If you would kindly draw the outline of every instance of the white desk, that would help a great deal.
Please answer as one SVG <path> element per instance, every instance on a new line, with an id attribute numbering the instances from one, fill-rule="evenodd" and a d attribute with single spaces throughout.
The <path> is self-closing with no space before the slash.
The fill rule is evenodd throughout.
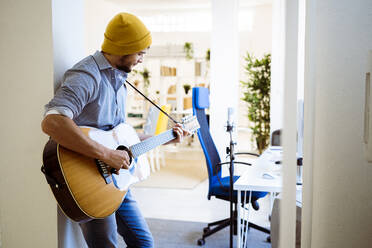
<path id="1" fill-rule="evenodd" d="M 238 221 L 237 232 L 237 247 L 245 247 L 247 242 L 243 242 L 244 237 L 248 234 L 248 227 L 241 226 L 241 218 L 249 222 L 250 204 L 245 204 L 241 208 L 241 195 L 244 191 L 244 198 L 247 199 L 247 191 L 249 191 L 249 203 L 251 200 L 251 191 L 274 192 L 281 192 L 282 188 L 282 180 L 280 172 L 280 165 L 275 164 L 275 161 L 281 160 L 281 149 L 277 149 L 273 148 L 265 151 L 243 174 L 234 184 L 234 190 L 237 190 Z M 270 174 L 275 176 L 273 179 L 267 179 L 262 176 L 266 172 L 272 173 Z"/>

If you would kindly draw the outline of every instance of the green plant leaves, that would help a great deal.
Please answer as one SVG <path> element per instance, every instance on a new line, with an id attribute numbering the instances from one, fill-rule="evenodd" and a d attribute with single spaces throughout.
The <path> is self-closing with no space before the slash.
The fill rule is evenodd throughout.
<path id="1" fill-rule="evenodd" d="M 183 46 L 184 51 L 186 54 L 186 59 L 190 59 L 189 60 L 193 58 L 194 54 L 193 43 L 189 42 L 185 42 L 184 47 Z"/>
<path id="2" fill-rule="evenodd" d="M 253 137 L 255 139 L 258 151 L 261 154 L 265 148 L 269 145 L 270 131 L 270 93 L 271 71 L 271 54 L 265 54 L 262 59 L 258 59 L 247 52 L 245 59 L 246 63 L 244 67 L 248 76 L 247 81 L 240 81 L 243 88 L 243 101 L 247 102 L 248 106 L 247 116 L 250 121 L 250 127 L 252 131 Z"/>

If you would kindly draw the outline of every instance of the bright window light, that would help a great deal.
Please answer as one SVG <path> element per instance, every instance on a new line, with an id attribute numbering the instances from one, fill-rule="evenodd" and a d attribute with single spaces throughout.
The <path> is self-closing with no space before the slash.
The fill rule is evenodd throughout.
<path id="1" fill-rule="evenodd" d="M 143 20 L 146 26 L 153 32 L 210 32 L 212 27 L 212 14 L 208 11 L 190 11 L 186 12 L 183 12 L 160 14 L 141 16 L 141 20 Z M 239 31 L 252 31 L 254 18 L 254 10 L 249 9 L 239 11 Z"/>
<path id="2" fill-rule="evenodd" d="M 239 31 L 252 31 L 253 29 L 254 15 L 254 11 L 251 9 L 247 9 L 249 10 L 241 10 L 239 13 Z"/>
<path id="3" fill-rule="evenodd" d="M 177 15 L 173 15 L 169 14 L 148 16 L 141 17 L 147 27 L 153 32 L 211 32 L 211 14 L 207 12 L 202 12 L 200 13 L 184 13 Z"/>

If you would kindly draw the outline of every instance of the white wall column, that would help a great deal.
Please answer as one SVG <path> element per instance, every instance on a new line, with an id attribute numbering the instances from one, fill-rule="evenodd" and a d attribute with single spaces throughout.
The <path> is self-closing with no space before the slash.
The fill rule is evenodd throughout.
<path id="1" fill-rule="evenodd" d="M 212 0 L 212 24 L 211 47 L 211 68 L 210 72 L 211 77 L 210 90 L 210 129 L 214 140 L 221 155 L 225 154 L 225 149 L 229 144 L 229 137 L 226 131 L 227 111 L 228 107 L 232 107 L 237 111 L 239 97 L 238 93 L 239 77 L 239 58 L 238 25 L 238 20 L 239 0 L 232 0 L 227 2 L 224 0 Z M 234 120 L 237 120 L 238 113 L 235 113 Z"/>
<path id="2" fill-rule="evenodd" d="M 313 172 L 314 136 L 314 132 L 316 101 L 316 81 L 315 77 L 316 57 L 316 43 L 314 42 L 316 39 L 316 1 L 309 0 L 305 0 L 304 7 L 304 46 L 304 124 L 304 153 L 303 164 L 305 165 L 303 171 L 303 183 L 305 186 L 303 189 L 302 226 L 301 227 L 301 248 L 311 248 L 312 230 L 312 220 L 313 198 Z"/>
<path id="3" fill-rule="evenodd" d="M 54 65 L 54 89 L 57 89 L 61 82 L 64 72 L 84 57 L 84 0 L 66 0 L 62 1 L 58 0 L 52 0 L 53 22 L 53 43 Z M 63 213 L 58 209 L 58 248 L 82 247 L 86 247 L 85 241 L 82 235 L 78 224 L 65 217 Z"/>
<path id="4" fill-rule="evenodd" d="M 52 37 L 52 13 L 50 0 L 1 0 L 0 5 L 0 31 L 1 35 L 0 46 L 0 65 L 1 77 L 0 90 L 1 94 L 0 101 L 1 122 L 0 123 L 1 136 L 0 153 L 0 247 L 8 248 L 19 247 L 33 247 L 48 248 L 57 246 L 57 221 L 56 204 L 44 177 L 40 170 L 42 163 L 42 151 L 48 137 L 42 133 L 40 126 L 44 111 L 43 107 L 53 94 L 53 60 Z"/>
<path id="5" fill-rule="evenodd" d="M 280 209 L 280 230 L 279 248 L 295 248 L 296 220 L 296 153 L 297 143 L 296 139 L 297 123 L 297 76 L 298 38 L 298 10 L 299 12 L 298 0 L 285 0 L 285 34 L 284 67 L 284 92 L 283 131 L 283 164 L 282 168 L 283 180 L 283 186 L 282 199 Z"/>
<path id="6" fill-rule="evenodd" d="M 270 125 L 271 133 L 276 130 L 282 129 L 283 125 L 283 103 L 284 81 L 284 67 L 285 63 L 284 59 L 285 20 L 285 0 L 276 0 L 272 2 L 272 46 L 271 75 L 270 108 Z"/>

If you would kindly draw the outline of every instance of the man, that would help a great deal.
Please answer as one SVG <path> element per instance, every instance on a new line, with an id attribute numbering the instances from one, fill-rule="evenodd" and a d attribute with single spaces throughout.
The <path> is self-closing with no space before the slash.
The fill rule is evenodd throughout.
<path id="1" fill-rule="evenodd" d="M 120 13 L 111 20 L 106 29 L 102 46 L 102 51 L 87 57 L 78 63 L 65 73 L 63 82 L 52 100 L 45 106 L 46 110 L 45 118 L 42 122 L 42 130 L 58 143 L 65 147 L 92 158 L 100 159 L 116 170 L 129 168 L 129 157 L 126 151 L 108 149 L 84 135 L 78 126 L 89 126 L 105 130 L 112 129 L 120 123 L 125 122 L 125 103 L 127 90 L 124 84 L 127 75 L 137 63 L 141 63 L 152 41 L 150 33 L 142 22 L 135 16 L 127 13 Z M 96 219 L 79 225 L 89 247 L 117 247 L 117 232 L 123 237 L 128 247 L 153 247 L 153 238 L 146 223 L 139 209 L 129 190 L 124 200 L 116 213 L 104 219 Z M 171 142 L 180 142 L 183 136 L 188 134 L 178 123 L 173 129 L 178 137 Z M 143 135 L 139 135 L 141 140 L 148 138 Z"/>

